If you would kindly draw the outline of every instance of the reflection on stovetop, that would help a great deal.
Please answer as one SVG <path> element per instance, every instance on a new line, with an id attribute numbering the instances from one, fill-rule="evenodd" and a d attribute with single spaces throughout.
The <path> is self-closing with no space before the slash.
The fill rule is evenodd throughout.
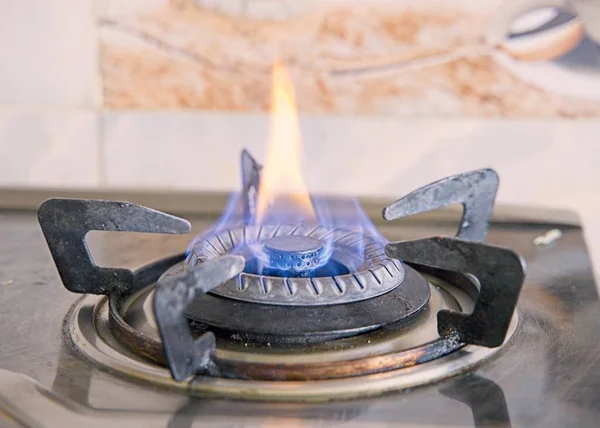
<path id="1" fill-rule="evenodd" d="M 380 398 L 334 402 L 325 404 L 261 403 L 235 402 L 236 412 L 250 419 L 267 419 L 276 427 L 298 419 L 314 423 L 318 426 L 338 426 L 350 421 L 359 424 L 383 422 L 387 420 L 402 423 L 433 425 L 439 423 L 440 414 L 433 414 L 420 406 L 414 409 L 414 403 L 403 404 L 400 396 L 385 396 Z M 429 391 L 413 391 L 413 393 L 432 395 L 427 399 L 428 406 L 433 405 L 441 409 L 451 405 L 448 399 L 463 403 L 467 406 L 451 419 L 445 422 L 451 425 L 467 425 L 477 427 L 495 426 L 512 427 L 506 401 L 502 388 L 494 381 L 476 374 L 470 374 L 462 378 L 446 381 Z M 57 371 L 51 390 L 57 396 L 66 398 L 81 405 L 105 412 L 122 412 L 130 403 L 122 403 L 116 408 L 100 407 L 108 404 L 99 400 L 94 400 L 94 384 L 92 380 L 95 370 L 90 366 L 73 357 L 67 347 L 62 346 Z M 167 428 L 190 428 L 208 414 L 213 418 L 227 418 L 232 416 L 231 401 L 176 396 L 181 403 L 168 422 Z M 72 377 L 73 364 L 79 364 L 77 380 Z M 143 401 L 144 395 L 136 395 L 130 399 L 136 402 Z M 469 408 L 473 423 L 468 422 Z M 392 408 L 394 414 L 385 414 Z M 402 410 L 398 411 L 397 406 L 401 406 Z M 160 407 L 153 410 L 160 412 Z"/>

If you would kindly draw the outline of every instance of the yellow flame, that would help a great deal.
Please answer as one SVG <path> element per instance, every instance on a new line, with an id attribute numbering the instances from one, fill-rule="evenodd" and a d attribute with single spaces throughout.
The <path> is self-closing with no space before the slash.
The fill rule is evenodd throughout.
<path id="1" fill-rule="evenodd" d="M 302 157 L 300 132 L 293 83 L 285 67 L 276 61 L 273 67 L 271 89 L 271 124 L 265 165 L 261 173 L 257 209 L 257 223 L 262 220 L 269 207 L 273 205 L 277 199 L 285 199 L 286 209 L 291 209 L 309 219 L 315 218 L 314 210 L 302 173 L 301 163 Z"/>

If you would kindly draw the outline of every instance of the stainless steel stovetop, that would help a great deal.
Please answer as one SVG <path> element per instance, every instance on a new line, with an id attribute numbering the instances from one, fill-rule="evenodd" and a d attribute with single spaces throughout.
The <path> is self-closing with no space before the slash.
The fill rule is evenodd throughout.
<path id="1" fill-rule="evenodd" d="M 576 221 L 551 211 L 525 210 L 497 207 L 486 243 L 511 248 L 527 261 L 527 276 L 517 305 L 518 323 L 512 336 L 499 352 L 445 380 L 372 397 L 303 403 L 246 401 L 210 397 L 191 385 L 187 390 L 133 378 L 119 370 L 100 364 L 64 337 L 72 305 L 85 308 L 86 297 L 70 293 L 62 285 L 34 211 L 13 209 L 35 207 L 46 195 L 29 195 L 34 201 L 14 202 L 16 193 L 5 192 L 7 204 L 13 208 L 0 211 L 0 426 L 97 427 L 113 426 L 180 427 L 206 426 L 227 427 L 275 426 L 578 426 L 596 426 L 600 413 L 600 347 L 597 340 L 600 329 L 600 307 L 592 270 L 580 226 Z M 182 253 L 189 242 L 189 236 L 174 236 L 120 233 L 94 233 L 87 238 L 97 265 L 136 268 L 171 254 Z M 392 224 L 379 224 L 378 229 L 391 241 L 455 234 L 457 218 L 455 211 L 448 210 L 432 215 L 422 215 Z M 208 228 L 217 218 L 220 208 L 211 195 L 195 195 L 187 202 L 172 204 L 176 209 L 196 204 L 207 208 L 199 215 L 185 215 L 192 222 L 192 234 Z M 166 210 L 164 199 L 147 195 L 111 195 L 110 199 L 128 199 Z M 476 344 L 455 352 L 464 355 L 478 351 Z M 383 205 L 366 201 L 366 211 L 372 213 Z M 409 377 L 418 374 L 417 368 L 406 367 L 402 373 Z M 369 374 L 369 381 L 385 378 L 385 373 Z M 100 348 L 103 343 L 90 343 Z"/>

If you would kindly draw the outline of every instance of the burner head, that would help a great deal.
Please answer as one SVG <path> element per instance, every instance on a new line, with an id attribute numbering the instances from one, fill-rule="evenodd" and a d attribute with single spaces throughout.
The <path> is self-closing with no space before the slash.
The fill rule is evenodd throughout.
<path id="1" fill-rule="evenodd" d="M 263 251 L 266 256 L 266 263 L 268 267 L 266 275 L 285 277 L 306 277 L 318 267 L 324 264 L 322 258 L 324 251 L 323 246 L 319 240 L 307 236 L 287 235 L 285 236 L 277 236 L 270 239 L 264 244 Z"/>
<path id="2" fill-rule="evenodd" d="M 390 292 L 403 282 L 404 270 L 400 261 L 389 259 L 384 253 L 384 244 L 376 237 L 347 229 L 303 224 L 281 224 L 277 225 L 242 225 L 216 232 L 195 243 L 188 256 L 187 263 L 192 266 L 228 254 L 242 254 L 246 259 L 245 269 L 239 276 L 211 290 L 211 294 L 242 301 L 272 305 L 317 306 L 351 303 L 372 298 Z M 363 248 L 363 252 L 356 252 L 357 247 Z M 306 261 L 311 261 L 311 266 L 306 266 Z M 315 267 L 314 258 L 319 261 Z M 295 262 L 292 268 L 291 259 Z"/>

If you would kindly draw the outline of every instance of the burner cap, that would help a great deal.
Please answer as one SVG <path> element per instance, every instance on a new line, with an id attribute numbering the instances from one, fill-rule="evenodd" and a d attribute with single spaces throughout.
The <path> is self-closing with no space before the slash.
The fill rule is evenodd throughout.
<path id="1" fill-rule="evenodd" d="M 320 241 L 311 237 L 294 235 L 285 235 L 271 238 L 265 244 L 263 249 L 268 259 L 267 264 L 276 276 L 303 276 L 307 275 L 322 264 L 320 259 L 323 252 L 323 247 Z"/>
<path id="2" fill-rule="evenodd" d="M 372 298 L 389 292 L 401 284 L 404 278 L 404 269 L 400 261 L 390 259 L 385 255 L 383 243 L 375 237 L 358 231 L 307 224 L 279 224 L 275 225 L 242 225 L 216 232 L 195 243 L 186 262 L 192 266 L 235 251 L 239 248 L 252 248 L 244 273 L 212 290 L 211 294 L 242 301 L 272 305 L 317 306 L 351 303 Z M 297 260 L 306 262 L 315 256 L 319 262 L 310 270 L 292 272 L 292 255 L 295 262 L 294 269 L 298 269 Z M 284 266 L 283 259 L 290 260 L 289 269 Z M 358 246 L 363 249 L 362 255 L 354 251 Z M 271 269 L 271 264 L 282 267 Z M 284 256 L 280 261 L 278 255 Z M 274 259 L 270 262 L 271 253 Z M 353 266 L 352 271 L 347 266 Z"/>

